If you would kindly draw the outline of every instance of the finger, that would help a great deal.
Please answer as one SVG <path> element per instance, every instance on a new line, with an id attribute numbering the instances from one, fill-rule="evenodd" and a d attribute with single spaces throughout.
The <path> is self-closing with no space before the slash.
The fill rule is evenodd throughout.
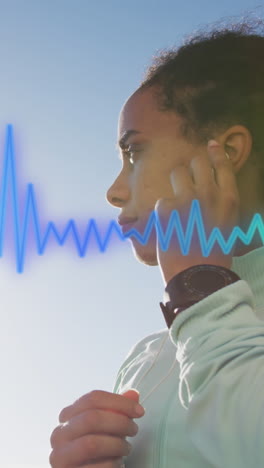
<path id="1" fill-rule="evenodd" d="M 106 410 L 123 413 L 132 418 L 140 417 L 135 410 L 137 403 L 133 400 L 124 396 L 105 391 L 97 390 L 91 392 L 84 395 L 71 405 L 64 408 L 61 412 L 59 416 L 59 422 L 62 423 L 66 422 L 74 416 L 77 415 L 90 408 L 104 409 Z"/>
<path id="2" fill-rule="evenodd" d="M 226 194 L 233 195 L 234 199 L 238 201 L 239 199 L 239 195 L 236 178 L 233 167 L 231 159 L 228 159 L 223 148 L 219 145 L 210 145 L 208 142 L 208 152 L 215 170 L 216 182 L 219 188 Z"/>
<path id="3" fill-rule="evenodd" d="M 114 457 L 116 458 L 109 458 L 99 459 L 92 463 L 84 464 L 86 465 L 81 465 L 79 468 L 125 468 L 125 464 L 123 462 L 123 456 L 122 458 L 118 458 Z"/>
<path id="4" fill-rule="evenodd" d="M 188 191 L 193 190 L 193 182 L 191 170 L 186 164 L 180 163 L 171 171 L 170 176 L 170 180 L 174 194 L 183 196 L 184 192 Z"/>
<path id="5" fill-rule="evenodd" d="M 71 418 L 70 421 L 59 426 L 54 430 L 50 439 L 52 449 L 53 448 L 63 444 L 67 441 L 73 440 L 83 436 L 86 434 L 109 434 L 124 437 L 130 436 L 132 437 L 136 435 L 138 431 L 138 427 L 133 420 L 124 415 L 118 414 L 114 414 L 108 411 L 99 410 L 88 410 L 78 415 Z"/>
<path id="6" fill-rule="evenodd" d="M 155 226 L 157 235 L 156 238 L 156 246 L 163 251 L 167 251 L 169 249 L 172 251 L 180 251 L 181 247 L 180 240 L 185 237 L 191 209 L 191 204 L 190 200 L 182 201 L 181 199 L 175 207 L 175 200 L 171 198 L 169 199 L 159 199 L 155 206 L 155 210 L 158 214 Z"/>
<path id="7" fill-rule="evenodd" d="M 59 466 L 80 466 L 88 461 L 91 462 L 96 461 L 96 459 L 105 458 L 117 458 L 129 455 L 133 446 L 124 439 L 108 435 L 88 435 L 81 438 L 71 441 L 63 447 L 53 451 L 52 459 L 54 463 L 52 464 Z"/>
<path id="8" fill-rule="evenodd" d="M 206 192 L 211 189 L 215 187 L 216 184 L 215 173 L 212 161 L 209 155 L 202 154 L 197 156 L 191 159 L 190 165 L 193 175 L 194 183 L 199 193 Z"/>

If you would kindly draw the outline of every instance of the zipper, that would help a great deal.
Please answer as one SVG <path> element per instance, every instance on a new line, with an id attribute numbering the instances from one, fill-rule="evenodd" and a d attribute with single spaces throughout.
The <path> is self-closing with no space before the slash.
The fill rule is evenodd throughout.
<path id="1" fill-rule="evenodd" d="M 164 442 L 166 431 L 166 424 L 168 416 L 171 406 L 174 401 L 175 393 L 177 394 L 179 384 L 177 382 L 176 389 L 175 391 L 174 387 L 168 399 L 168 402 L 164 410 L 163 415 L 159 424 L 157 432 L 156 443 L 156 448 L 154 461 L 153 468 L 165 468 L 164 463 L 163 457 L 164 449 Z"/>

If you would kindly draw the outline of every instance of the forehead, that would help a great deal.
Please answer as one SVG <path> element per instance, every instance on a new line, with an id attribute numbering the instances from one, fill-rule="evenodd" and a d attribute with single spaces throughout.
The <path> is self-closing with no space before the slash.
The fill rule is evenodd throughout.
<path id="1" fill-rule="evenodd" d="M 127 131 L 133 129 L 143 132 L 147 135 L 156 134 L 162 132 L 169 132 L 173 129 L 175 133 L 175 124 L 179 123 L 179 118 L 173 111 L 159 111 L 158 109 L 157 100 L 154 94 L 156 90 L 152 87 L 147 89 L 137 91 L 131 95 L 125 103 L 120 113 L 118 127 L 118 132 L 119 138 Z"/>

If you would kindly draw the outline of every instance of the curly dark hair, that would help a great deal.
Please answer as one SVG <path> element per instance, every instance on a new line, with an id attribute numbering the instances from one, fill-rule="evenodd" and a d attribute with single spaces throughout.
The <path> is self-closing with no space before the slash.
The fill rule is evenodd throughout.
<path id="1" fill-rule="evenodd" d="M 217 132 L 227 130 L 230 126 L 239 124 L 245 126 L 251 133 L 253 142 L 250 160 L 257 165 L 264 176 L 264 24 L 264 20 L 259 18 L 250 19 L 248 15 L 242 20 L 229 24 L 225 22 L 224 27 L 219 27 L 219 22 L 212 24 L 213 30 L 198 30 L 195 34 L 186 38 L 180 47 L 171 49 L 164 49 L 155 56 L 152 65 L 149 66 L 138 90 L 142 90 L 155 85 L 159 85 L 155 90 L 158 108 L 162 111 L 173 110 L 182 117 L 182 134 L 186 139 L 202 144 L 215 137 Z"/>

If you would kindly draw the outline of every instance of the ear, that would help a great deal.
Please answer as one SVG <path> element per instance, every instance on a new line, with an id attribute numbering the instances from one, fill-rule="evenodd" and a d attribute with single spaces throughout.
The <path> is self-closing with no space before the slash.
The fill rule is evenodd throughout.
<path id="1" fill-rule="evenodd" d="M 252 150 L 252 146 L 253 142 L 251 132 L 244 126 L 240 125 L 236 125 L 231 127 L 217 138 L 221 145 L 224 146 L 225 150 L 228 154 L 232 163 L 235 172 L 239 171 L 247 162 Z"/>

